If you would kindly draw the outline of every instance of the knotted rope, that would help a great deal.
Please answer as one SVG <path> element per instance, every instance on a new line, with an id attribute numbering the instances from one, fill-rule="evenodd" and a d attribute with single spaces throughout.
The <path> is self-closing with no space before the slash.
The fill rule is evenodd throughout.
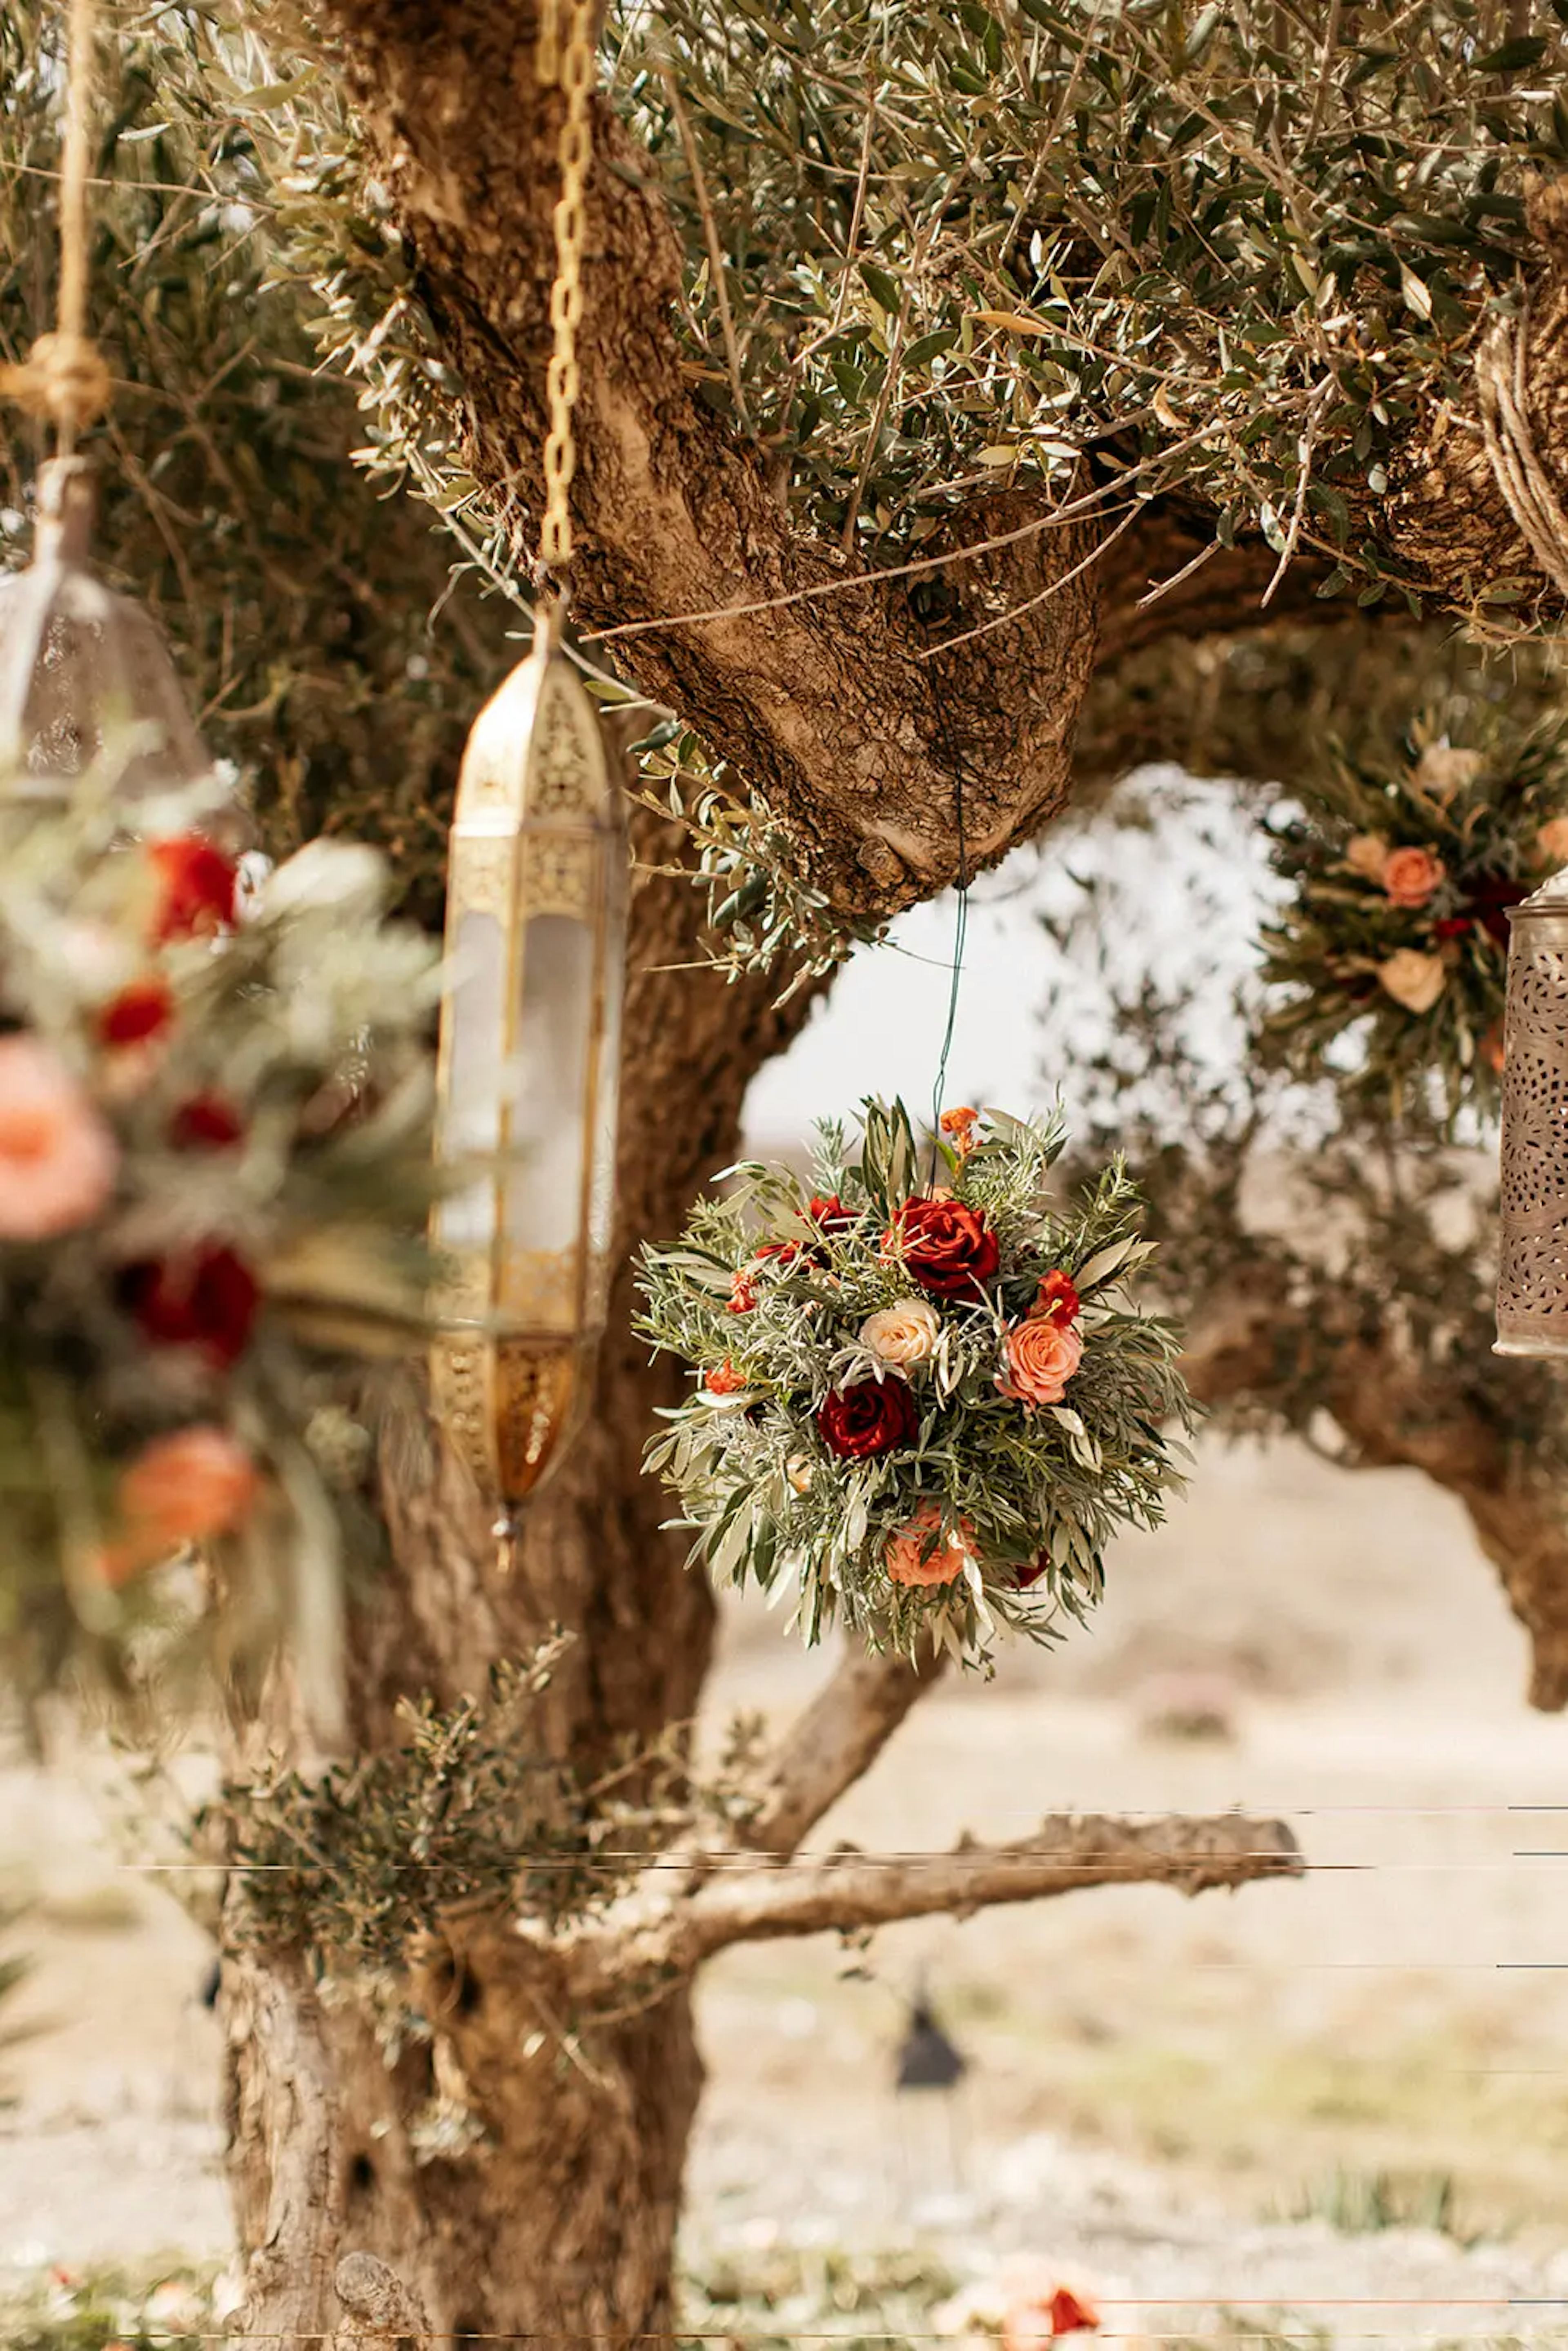
<path id="1" fill-rule="evenodd" d="M 96 0 L 71 0 L 68 25 L 65 130 L 60 169 L 60 277 L 56 329 L 37 339 L 25 363 L 0 369 L 0 392 L 29 413 L 48 418 L 55 425 L 60 456 L 71 455 L 78 434 L 108 408 L 112 385 L 109 369 L 87 330 L 89 256 L 87 197 L 90 134 L 96 81 Z"/>

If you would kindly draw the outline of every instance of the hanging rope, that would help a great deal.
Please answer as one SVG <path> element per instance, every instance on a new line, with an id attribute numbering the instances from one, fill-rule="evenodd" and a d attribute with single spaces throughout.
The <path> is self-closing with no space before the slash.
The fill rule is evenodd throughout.
<path id="1" fill-rule="evenodd" d="M 1527 410 L 1527 371 L 1530 317 L 1528 298 L 1516 322 L 1500 318 L 1481 341 L 1474 362 L 1483 439 L 1495 479 L 1515 523 L 1541 567 L 1563 595 L 1568 598 L 1568 518 L 1555 486 L 1536 451 Z"/>
<path id="2" fill-rule="evenodd" d="M 71 455 L 79 432 L 107 410 L 112 387 L 109 369 L 87 330 L 89 260 L 88 191 L 90 141 L 96 88 L 96 0 L 70 0 L 68 32 L 66 108 L 59 196 L 60 270 L 56 329 L 35 340 L 26 363 L 0 371 L 0 391 L 29 413 L 48 419 L 55 426 L 58 455 Z"/>
<path id="3" fill-rule="evenodd" d="M 582 310 L 581 262 L 585 227 L 584 189 L 591 152 L 589 105 L 594 69 L 592 0 L 570 0 L 564 44 L 560 38 L 560 0 L 546 0 L 536 54 L 536 78 L 540 88 L 560 86 L 567 102 L 557 148 L 562 190 L 552 216 L 558 266 L 549 298 L 553 347 L 546 379 L 549 427 L 544 451 L 545 507 L 540 537 L 540 573 L 562 575 L 570 564 L 573 545 L 569 495 L 578 462 L 572 419 L 580 384 L 575 341 Z"/>

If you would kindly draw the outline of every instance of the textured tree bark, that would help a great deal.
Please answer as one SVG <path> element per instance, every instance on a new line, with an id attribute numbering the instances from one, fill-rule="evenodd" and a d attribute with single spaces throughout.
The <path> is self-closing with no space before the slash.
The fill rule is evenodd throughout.
<path id="1" fill-rule="evenodd" d="M 444 1938 L 423 1956 L 415 1991 L 433 2034 L 388 2061 L 361 2010 L 323 1999 L 296 1951 L 257 1955 L 234 1936 L 222 1971 L 229 2073 L 230 2170 L 249 2290 L 240 2336 L 328 2337 L 338 2321 L 332 2271 L 348 2247 L 382 2258 L 423 2299 L 438 2335 L 539 2335 L 571 2343 L 665 2340 L 683 2157 L 701 2077 L 684 1990 L 571 2053 L 570 2001 L 549 1959 L 498 1932 L 474 1931 L 461 1945 Z M 398 1699 L 430 1690 L 442 1704 L 480 1687 L 493 1660 L 522 1655 L 558 1624 L 576 1635 L 549 1693 L 551 1742 L 586 1765 L 627 1736 L 651 1736 L 692 1716 L 708 1659 L 713 1606 L 704 1581 L 685 1572 L 683 1542 L 658 1531 L 664 1499 L 638 1466 L 653 1408 L 678 1385 L 632 1337 L 629 1264 L 613 1303 L 595 1409 L 561 1475 L 534 1506 L 515 1572 L 498 1576 L 485 1512 L 411 1399 L 383 1440 L 382 1490 L 396 1563 L 358 1611 L 350 1641 L 351 1738 L 361 1751 L 392 1739 Z M 674 1228 L 699 1181 L 733 1156 L 746 1081 L 804 1017 L 810 997 L 776 1014 L 766 985 L 727 987 L 660 968 L 690 960 L 694 893 L 682 883 L 646 881 L 634 895 L 620 1157 L 621 1250 Z"/>

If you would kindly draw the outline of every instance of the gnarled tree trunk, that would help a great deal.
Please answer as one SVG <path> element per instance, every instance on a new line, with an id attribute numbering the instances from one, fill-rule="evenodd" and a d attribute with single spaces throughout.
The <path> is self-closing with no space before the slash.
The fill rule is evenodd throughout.
<path id="1" fill-rule="evenodd" d="M 701 2077 L 685 1993 L 573 2050 L 568 1996 L 544 1957 L 494 1931 L 434 1953 L 412 1989 L 433 2031 L 389 2066 L 361 2011 L 322 2001 L 298 1953 L 231 1949 L 224 1964 L 233 2189 L 250 2287 L 244 2327 L 252 2335 L 326 2335 L 337 2318 L 330 2277 L 346 2249 L 382 2255 L 423 2296 L 437 2333 L 538 2335 L 573 2341 L 659 2338 L 669 2324 L 671 2260 L 685 2147 Z M 350 1637 L 351 1738 L 361 1752 L 392 1740 L 398 1699 L 431 1692 L 441 1704 L 482 1687 L 492 1661 L 521 1656 L 557 1625 L 574 1634 L 546 1700 L 553 1745 L 585 1765 L 626 1736 L 652 1736 L 692 1715 L 709 1658 L 713 1606 L 704 1581 L 685 1572 L 681 1539 L 659 1534 L 663 1491 L 638 1470 L 652 1411 L 674 1384 L 632 1337 L 629 1265 L 612 1304 L 595 1407 L 570 1460 L 530 1513 L 516 1569 L 499 1575 L 484 1511 L 415 1409 L 388 1429 L 382 1479 L 396 1566 L 360 1609 Z M 805 998 L 779 1016 L 765 985 L 727 987 L 657 968 L 689 961 L 695 895 L 679 883 L 646 882 L 634 899 L 620 1155 L 622 1249 L 675 1228 L 698 1182 L 733 1155 L 747 1079 L 803 1015 Z M 472 2139 L 442 2151 L 442 2129 L 455 2125 Z"/>

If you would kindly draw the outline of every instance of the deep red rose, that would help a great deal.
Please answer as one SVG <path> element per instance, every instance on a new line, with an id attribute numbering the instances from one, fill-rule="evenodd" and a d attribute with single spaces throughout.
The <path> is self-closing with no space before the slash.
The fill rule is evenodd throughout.
<path id="1" fill-rule="evenodd" d="M 1508 909 L 1521 903 L 1529 893 L 1525 884 L 1497 875 L 1481 875 L 1470 883 L 1466 896 L 1465 912 L 1469 920 L 1479 925 L 1497 943 L 1506 946 L 1509 937 Z"/>
<path id="2" fill-rule="evenodd" d="M 259 1303 L 259 1288 L 248 1267 L 229 1247 L 216 1243 L 184 1258 L 138 1261 L 124 1269 L 120 1290 L 129 1311 L 147 1338 L 159 1344 L 199 1347 L 217 1369 L 227 1369 L 241 1356 L 249 1342 Z"/>
<path id="3" fill-rule="evenodd" d="M 1081 1300 L 1071 1279 L 1061 1270 L 1051 1270 L 1041 1281 L 1036 1304 L 1030 1311 L 1030 1317 L 1051 1321 L 1062 1326 L 1069 1326 L 1077 1319 L 1081 1310 Z"/>
<path id="4" fill-rule="evenodd" d="M 1030 1589 L 1046 1573 L 1049 1565 L 1048 1555 L 1042 1551 L 1030 1566 L 1018 1568 L 1015 1574 L 1015 1587 L 1021 1590 Z"/>
<path id="5" fill-rule="evenodd" d="M 949 1298 L 978 1295 L 984 1282 L 996 1276 L 1000 1259 L 998 1240 L 984 1214 L 952 1198 L 915 1197 L 903 1203 L 883 1238 L 883 1253 L 899 1259 L 915 1282 L 933 1295 Z"/>
<path id="6" fill-rule="evenodd" d="M 830 1450 L 842 1458 L 872 1458 L 911 1444 L 918 1430 L 918 1416 L 911 1391 L 903 1380 L 890 1377 L 865 1380 L 830 1393 L 815 1416 L 819 1430 Z"/>
<path id="7" fill-rule="evenodd" d="M 210 1092 L 190 1098 L 176 1110 L 170 1126 L 170 1141 L 178 1149 L 225 1149 L 236 1144 L 244 1135 L 244 1123 L 236 1108 L 221 1094 Z"/>
<path id="8" fill-rule="evenodd" d="M 116 1047 L 145 1042 L 161 1034 L 172 1018 L 173 998 L 168 982 L 162 976 L 153 975 L 130 983 L 99 1009 L 97 1025 L 99 1038 L 104 1044 Z"/>
<path id="9" fill-rule="evenodd" d="M 234 922 L 236 879 L 235 863 L 210 842 L 194 834 L 152 842 L 147 852 L 161 884 L 162 897 L 154 929 L 159 943 L 211 933 Z"/>
<path id="10" fill-rule="evenodd" d="M 1472 926 L 1473 918 L 1468 914 L 1441 918 L 1433 924 L 1433 935 L 1439 940 L 1448 940 L 1466 936 Z"/>

